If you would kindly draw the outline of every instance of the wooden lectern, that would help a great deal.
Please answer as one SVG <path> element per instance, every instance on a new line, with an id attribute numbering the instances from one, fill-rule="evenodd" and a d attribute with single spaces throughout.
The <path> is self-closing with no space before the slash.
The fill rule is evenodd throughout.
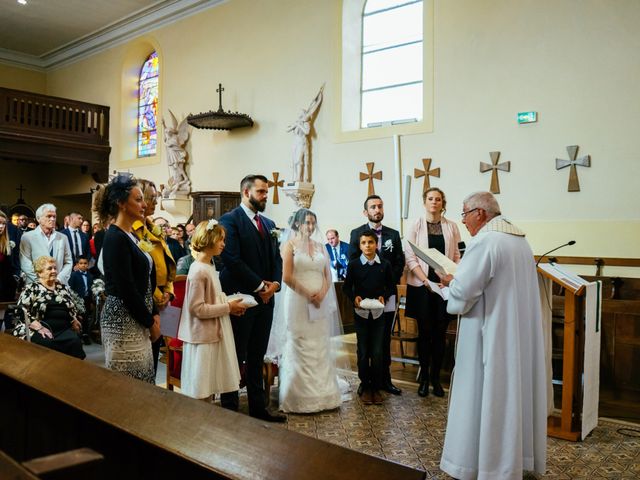
<path id="1" fill-rule="evenodd" d="M 565 293 L 564 314 L 563 359 L 561 417 L 553 415 L 548 417 L 548 436 L 577 442 L 581 437 L 582 390 L 581 382 L 584 366 L 584 302 L 585 286 L 576 284 L 572 279 L 563 277 L 538 266 L 537 270 L 543 276 L 550 279 L 554 283 L 563 287 Z"/>

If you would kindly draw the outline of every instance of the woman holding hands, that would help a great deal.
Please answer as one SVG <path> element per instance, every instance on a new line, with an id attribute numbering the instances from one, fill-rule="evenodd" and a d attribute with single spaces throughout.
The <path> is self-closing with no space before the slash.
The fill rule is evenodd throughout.
<path id="1" fill-rule="evenodd" d="M 450 317 L 446 310 L 446 301 L 429 289 L 428 280 L 439 284 L 440 278 L 426 263 L 417 257 L 407 242 L 405 246 L 405 257 L 408 270 L 406 308 L 405 312 L 407 316 L 416 319 L 418 328 L 418 353 L 421 371 L 420 385 L 417 393 L 423 397 L 428 396 L 430 382 L 433 387 L 433 395 L 440 397 L 445 396 L 440 381 L 440 371 L 444 355 L 446 330 Z M 423 248 L 435 248 L 457 264 L 461 257 L 458 245 L 461 239 L 457 224 L 448 220 L 443 215 L 446 210 L 446 198 L 443 191 L 434 187 L 426 190 L 423 195 L 425 214 L 414 222 L 409 229 L 405 239 Z"/>

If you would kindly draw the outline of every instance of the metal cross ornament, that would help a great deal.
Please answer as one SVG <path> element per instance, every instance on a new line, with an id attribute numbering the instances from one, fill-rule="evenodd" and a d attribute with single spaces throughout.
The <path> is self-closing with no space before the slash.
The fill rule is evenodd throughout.
<path id="1" fill-rule="evenodd" d="M 374 168 L 374 162 L 367 162 L 366 164 L 368 173 L 364 173 L 360 172 L 359 175 L 360 181 L 368 180 L 368 196 L 374 195 L 375 191 L 373 179 L 382 180 L 382 171 L 373 172 Z"/>
<path id="2" fill-rule="evenodd" d="M 423 186 L 423 193 L 427 191 L 430 187 L 430 183 L 429 176 L 440 177 L 440 168 L 436 168 L 432 170 L 430 170 L 432 159 L 427 157 L 426 159 L 422 159 L 423 165 L 424 170 L 414 168 L 414 178 L 416 179 L 424 177 Z"/>
<path id="3" fill-rule="evenodd" d="M 490 152 L 490 156 L 492 163 L 488 164 L 484 162 L 480 162 L 480 172 L 483 173 L 490 171 L 492 172 L 490 188 L 490 192 L 496 194 L 500 193 L 498 174 L 498 169 L 506 172 L 510 172 L 510 161 L 499 163 L 500 152 Z"/>
<path id="4" fill-rule="evenodd" d="M 284 180 L 279 180 L 279 172 L 272 172 L 273 177 L 273 181 L 269 180 L 268 182 L 268 186 L 269 188 L 274 187 L 273 201 L 271 202 L 274 204 L 279 204 L 279 198 L 278 187 L 283 187 L 284 183 Z"/>
<path id="5" fill-rule="evenodd" d="M 579 146 L 576 145 L 572 146 L 566 146 L 570 160 L 558 159 L 556 157 L 556 169 L 558 170 L 570 166 L 570 170 L 568 188 L 568 192 L 576 192 L 580 191 L 580 187 L 577 172 L 577 165 L 586 167 L 590 167 L 590 155 L 586 155 L 576 159 Z"/>

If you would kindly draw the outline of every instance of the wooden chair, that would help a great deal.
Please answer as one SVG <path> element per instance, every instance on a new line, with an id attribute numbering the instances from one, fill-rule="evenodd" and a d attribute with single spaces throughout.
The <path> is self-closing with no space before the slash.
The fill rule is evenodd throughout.
<path id="1" fill-rule="evenodd" d="M 175 321 L 164 321 L 164 317 L 161 323 L 161 332 L 163 336 L 166 349 L 167 366 L 166 369 L 166 388 L 173 391 L 174 387 L 181 388 L 181 371 L 182 349 L 182 342 L 176 338 L 179 325 L 179 318 Z M 182 308 L 185 292 L 186 284 L 186 280 L 174 281 L 174 299 L 172 303 L 172 307 Z"/>
<path id="2" fill-rule="evenodd" d="M 416 320 L 405 315 L 406 295 L 407 285 L 397 285 L 397 297 L 396 308 L 392 328 L 391 340 L 399 342 L 400 353 L 400 357 L 392 357 L 392 361 L 400 362 L 404 367 L 407 363 L 420 366 L 417 356 L 408 355 L 405 350 L 405 343 L 410 343 L 414 344 L 417 351 L 418 332 Z M 418 370 L 418 377 L 420 373 Z"/>

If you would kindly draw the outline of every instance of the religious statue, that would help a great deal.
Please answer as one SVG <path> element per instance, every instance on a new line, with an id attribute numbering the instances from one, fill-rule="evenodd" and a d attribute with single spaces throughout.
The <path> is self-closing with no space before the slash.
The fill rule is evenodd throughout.
<path id="1" fill-rule="evenodd" d="M 295 138 L 293 147 L 292 166 L 292 181 L 305 182 L 304 174 L 306 168 L 306 182 L 311 182 L 311 170 L 309 162 L 309 137 L 311 130 L 313 117 L 323 100 L 323 94 L 324 86 L 323 84 L 318 93 L 307 109 L 303 109 L 295 123 L 287 127 L 287 132 L 294 132 Z"/>
<path id="2" fill-rule="evenodd" d="M 178 125 L 176 118 L 173 113 L 169 110 L 172 126 L 168 128 L 163 117 L 162 121 L 163 127 L 163 136 L 165 144 L 170 175 L 167 185 L 162 194 L 164 198 L 172 198 L 180 194 L 187 195 L 191 192 L 191 183 L 185 171 L 185 166 L 187 155 L 185 147 L 189 137 L 188 125 L 185 117 Z"/>

